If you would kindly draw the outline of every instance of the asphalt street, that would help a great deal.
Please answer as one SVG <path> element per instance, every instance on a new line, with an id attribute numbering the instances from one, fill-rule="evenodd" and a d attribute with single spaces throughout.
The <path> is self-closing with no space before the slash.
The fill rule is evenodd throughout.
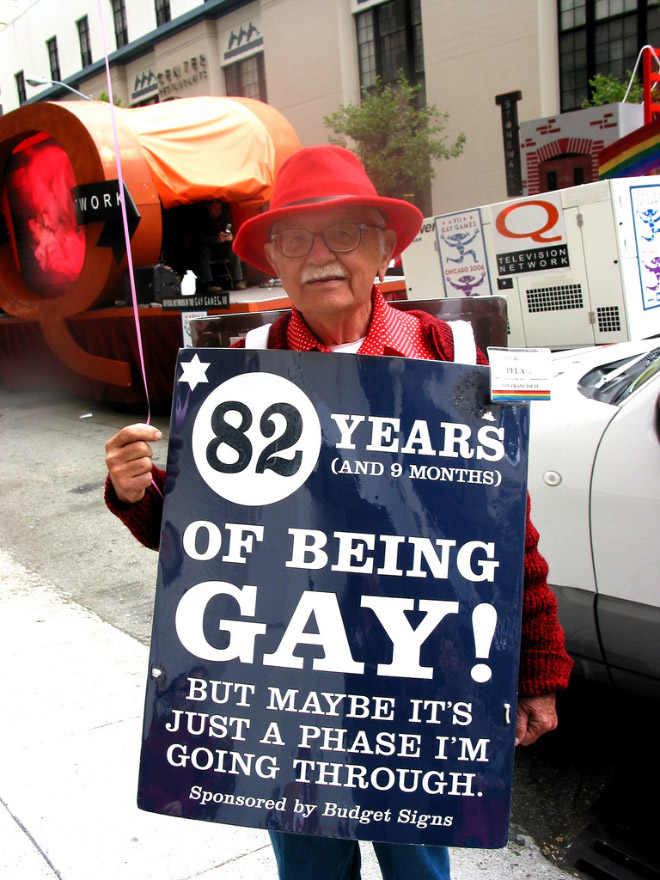
<path id="1" fill-rule="evenodd" d="M 144 420 L 145 415 L 58 392 L 10 392 L 0 387 L 0 650 L 3 656 L 0 678 L 5 698 L 0 786 L 1 875 L 10 878 L 109 878 L 276 877 L 275 866 L 264 832 L 144 814 L 135 807 L 136 771 L 156 569 L 156 554 L 141 547 L 105 508 L 102 497 L 105 474 L 103 444 L 121 425 Z M 630 714 L 643 712 L 652 730 L 658 710 L 576 684 L 560 703 L 561 729 L 517 755 L 510 844 L 499 851 L 454 850 L 454 879 L 510 877 L 514 880 L 557 880 L 582 875 L 568 846 L 588 834 L 604 798 L 627 779 L 627 796 L 635 803 L 641 753 L 632 749 Z M 364 879 L 380 877 L 369 846 L 365 846 Z M 151 418 L 167 437 L 168 417 L 159 413 Z M 155 456 L 164 465 L 165 440 Z"/>

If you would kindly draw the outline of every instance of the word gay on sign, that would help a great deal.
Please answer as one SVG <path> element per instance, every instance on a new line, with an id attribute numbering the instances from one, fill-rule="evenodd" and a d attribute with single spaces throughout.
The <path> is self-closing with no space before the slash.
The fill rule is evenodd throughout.
<path id="1" fill-rule="evenodd" d="M 184 349 L 177 364 L 138 793 L 140 808 L 196 819 L 317 835 L 439 845 L 500 847 L 507 841 L 511 794 L 526 503 L 527 405 L 490 403 L 488 368 L 426 361 L 277 351 Z"/>

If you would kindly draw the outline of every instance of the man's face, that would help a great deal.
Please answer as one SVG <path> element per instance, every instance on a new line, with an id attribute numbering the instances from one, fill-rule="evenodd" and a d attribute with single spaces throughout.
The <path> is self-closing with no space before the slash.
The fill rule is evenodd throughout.
<path id="1" fill-rule="evenodd" d="M 217 219 L 221 215 L 222 211 L 222 203 L 219 201 L 212 201 L 208 203 L 207 207 L 209 215 L 214 219 Z"/>
<path id="2" fill-rule="evenodd" d="M 371 209 L 353 208 L 326 209 L 277 221 L 271 231 L 277 233 L 287 229 L 305 229 L 319 235 L 314 240 L 311 251 L 304 257 L 290 258 L 282 255 L 274 242 L 268 242 L 265 247 L 267 258 L 281 279 L 284 288 L 294 305 L 311 325 L 317 320 L 342 322 L 352 313 L 371 309 L 371 292 L 375 276 L 386 272 L 395 244 L 395 233 L 391 230 L 385 230 L 385 221 L 380 212 Z M 319 234 L 330 226 L 343 220 L 381 228 L 364 230 L 359 247 L 347 253 L 335 253 L 328 248 Z"/>

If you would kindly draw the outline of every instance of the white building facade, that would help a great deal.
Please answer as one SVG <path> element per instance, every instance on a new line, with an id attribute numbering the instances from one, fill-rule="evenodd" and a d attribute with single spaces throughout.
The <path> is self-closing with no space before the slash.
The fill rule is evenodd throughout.
<path id="1" fill-rule="evenodd" d="M 263 99 L 286 116 L 304 145 L 326 142 L 330 133 L 322 119 L 343 104 L 360 101 L 361 88 L 373 84 L 376 75 L 387 81 L 395 78 L 399 69 L 422 88 L 427 102 L 450 114 L 445 134 L 451 143 L 461 131 L 468 137 L 463 156 L 439 163 L 428 208 L 436 214 L 500 200 L 507 197 L 502 114 L 496 96 L 520 92 L 517 110 L 520 121 L 558 114 L 562 100 L 577 100 L 581 93 L 574 83 L 591 72 L 588 64 L 579 70 L 581 42 L 600 38 L 588 30 L 595 16 L 581 15 L 585 8 L 604 9 L 594 0 L 458 0 L 206 0 L 101 0 L 102 18 L 96 0 L 17 0 L 2 4 L 6 24 L 0 31 L 0 97 L 4 114 L 31 100 L 56 100 L 73 97 L 61 85 L 30 85 L 39 78 L 63 83 L 94 99 L 110 93 L 123 107 L 198 95 L 241 95 Z M 636 43 L 647 38 L 654 20 L 649 11 L 642 23 L 641 6 L 646 12 L 647 0 L 620 0 L 619 7 L 611 0 L 607 20 L 614 58 L 635 13 Z M 106 52 L 110 71 L 110 84 L 106 74 Z M 616 41 L 619 23 L 623 37 Z M 632 43 L 626 51 L 634 58 Z M 574 66 L 566 72 L 568 58 Z"/>

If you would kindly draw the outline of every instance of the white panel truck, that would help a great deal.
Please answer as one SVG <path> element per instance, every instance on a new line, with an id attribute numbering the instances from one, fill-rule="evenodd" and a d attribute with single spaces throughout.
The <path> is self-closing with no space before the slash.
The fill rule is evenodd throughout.
<path id="1" fill-rule="evenodd" d="M 562 349 L 648 338 L 660 334 L 660 179 L 651 176 L 605 180 L 424 219 L 423 230 L 402 256 L 408 299 L 499 295 L 508 298 L 509 346 Z"/>

